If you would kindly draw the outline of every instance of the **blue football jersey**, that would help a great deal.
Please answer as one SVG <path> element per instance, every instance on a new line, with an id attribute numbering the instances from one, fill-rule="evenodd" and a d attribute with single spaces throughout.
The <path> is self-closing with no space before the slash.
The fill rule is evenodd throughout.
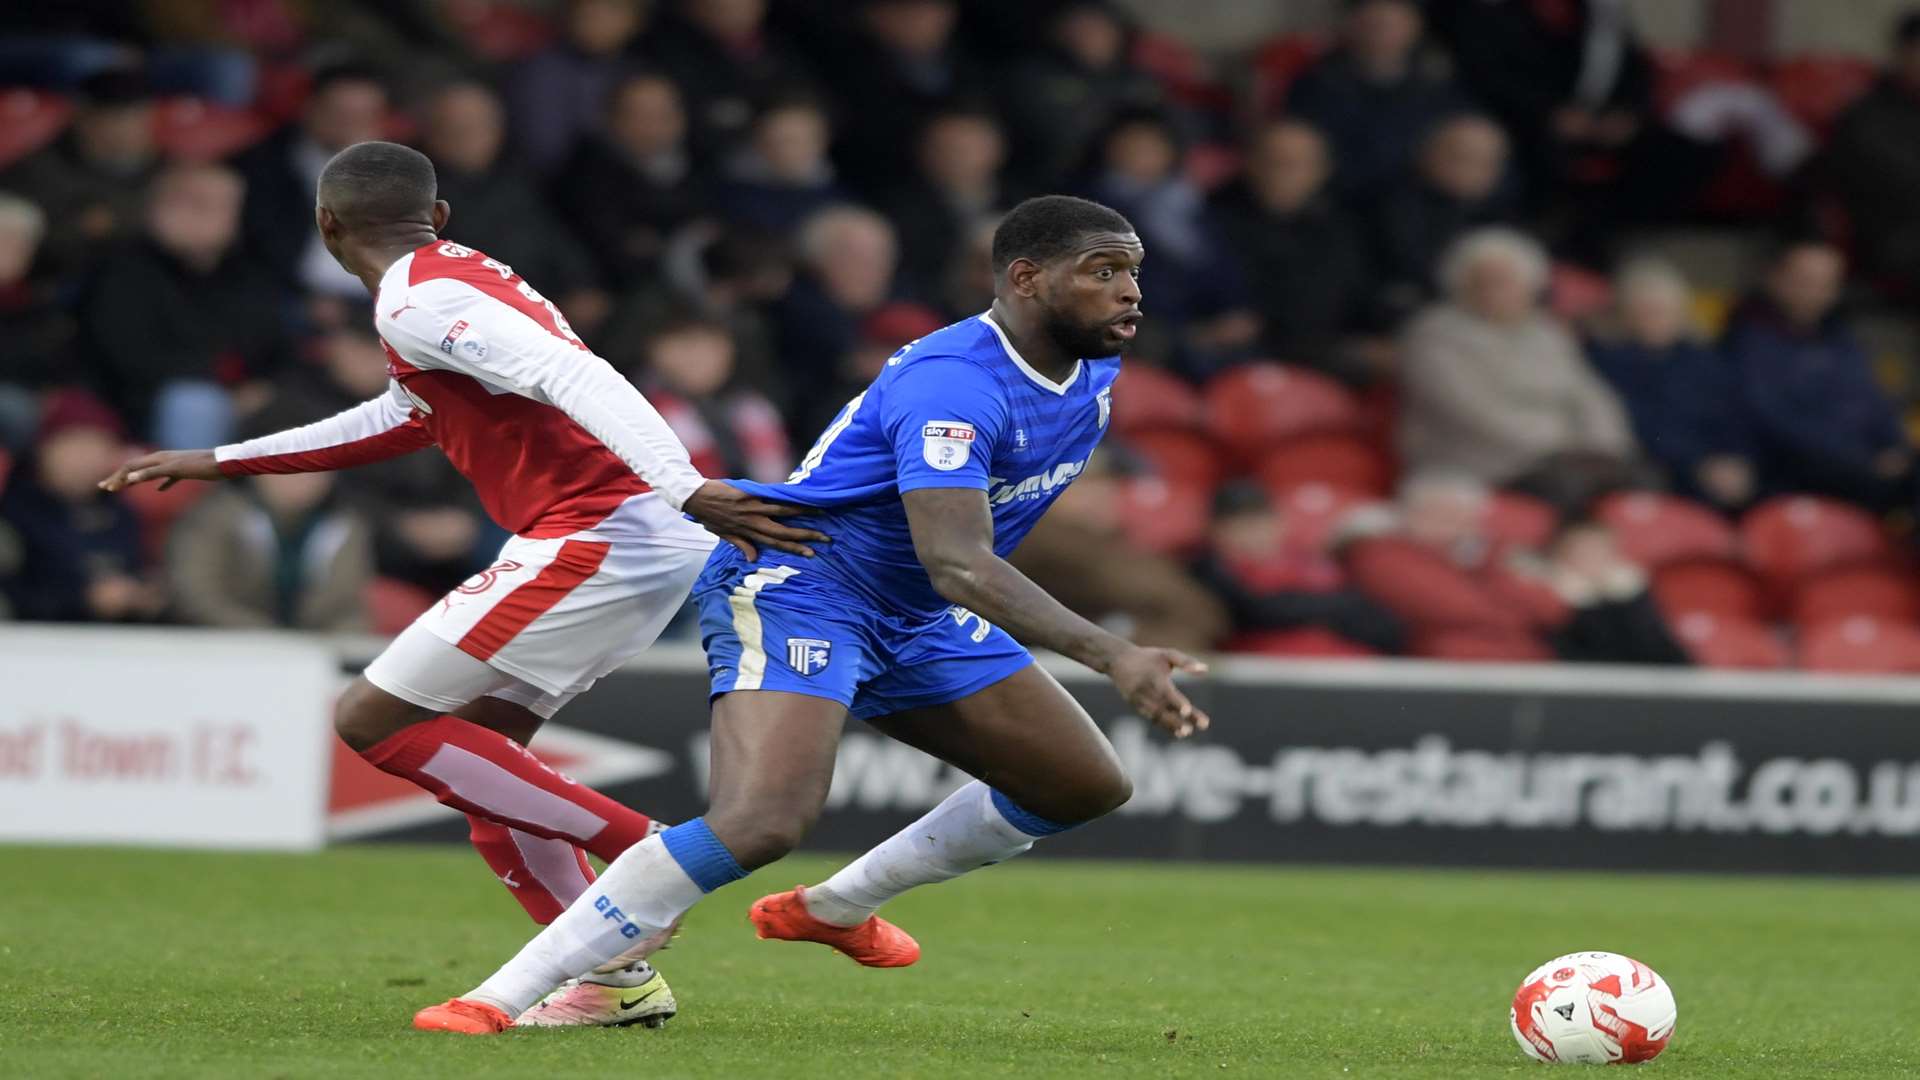
<path id="1" fill-rule="evenodd" d="M 905 615 L 938 615 L 951 605 L 936 593 L 914 550 L 901 494 L 923 488 L 973 488 L 985 491 L 994 520 L 994 550 L 1004 557 L 1014 549 L 1087 462 L 1108 424 L 1112 384 L 1119 371 L 1119 357 L 1080 361 L 1062 382 L 1054 383 L 1027 364 L 988 313 L 931 333 L 897 352 L 868 389 L 844 406 L 784 484 L 764 484 L 732 479 L 729 483 L 768 499 L 820 509 L 800 521 L 832 537 L 811 559 L 764 548 L 761 563 L 792 565 L 807 573 L 832 577 L 884 612 Z"/>

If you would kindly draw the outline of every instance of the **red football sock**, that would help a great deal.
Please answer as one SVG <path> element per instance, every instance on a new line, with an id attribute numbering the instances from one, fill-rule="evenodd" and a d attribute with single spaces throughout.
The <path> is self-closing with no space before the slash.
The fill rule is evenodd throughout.
<path id="1" fill-rule="evenodd" d="M 409 780 L 433 793 L 440 802 L 469 814 L 539 837 L 569 841 L 608 863 L 649 834 L 651 819 L 553 770 L 506 736 L 457 717 L 446 715 L 407 727 L 361 753 L 363 758 L 380 769 Z"/>
<path id="2" fill-rule="evenodd" d="M 566 841 L 537 837 L 469 813 L 471 843 L 515 899 L 539 925 L 547 925 L 596 879 L 584 851 Z"/>

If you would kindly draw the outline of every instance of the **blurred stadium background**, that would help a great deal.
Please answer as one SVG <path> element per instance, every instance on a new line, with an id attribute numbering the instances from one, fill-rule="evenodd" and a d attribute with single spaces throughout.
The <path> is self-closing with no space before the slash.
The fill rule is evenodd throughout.
<path id="1" fill-rule="evenodd" d="M 75 0 L 0 13 L 0 840 L 315 850 L 332 839 L 459 839 L 461 818 L 336 746 L 325 717 L 334 690 L 416 614 L 489 561 L 503 538 L 437 452 L 351 473 L 100 495 L 92 485 L 136 447 L 203 447 L 320 418 L 381 391 L 387 376 L 362 286 L 326 258 L 311 228 L 312 183 L 329 153 L 363 138 L 401 139 L 431 155 L 454 213 L 446 235 L 515 266 L 662 409 L 707 475 L 780 479 L 835 410 L 903 343 L 987 306 L 995 215 L 1030 193 L 1072 191 L 1121 208 L 1145 238 L 1144 327 L 1117 389 L 1109 444 L 1015 559 L 1069 605 L 1140 640 L 1226 656 L 1197 694 L 1216 730 L 1178 747 L 1149 736 L 1099 684 L 1057 669 L 1116 738 L 1139 790 L 1119 819 L 1055 841 L 1054 853 L 1155 858 L 1870 874 L 1920 871 L 1920 682 L 1920 468 L 1920 10 L 1894 0 L 1046 0 Z M 689 626 L 571 708 L 534 749 L 585 780 L 670 821 L 703 805 L 704 664 Z M 851 733 L 816 847 L 859 849 L 937 801 L 956 781 L 946 768 L 869 734 Z M 52 854 L 0 847 L 0 882 L 81 872 Z M 522 932 L 498 895 L 469 916 L 493 926 L 483 958 Z M 150 890 L 197 874 L 187 860 L 147 871 Z M 86 962 L 44 955 L 16 975 Z M 1515 978 L 1558 946 L 1510 958 Z"/>

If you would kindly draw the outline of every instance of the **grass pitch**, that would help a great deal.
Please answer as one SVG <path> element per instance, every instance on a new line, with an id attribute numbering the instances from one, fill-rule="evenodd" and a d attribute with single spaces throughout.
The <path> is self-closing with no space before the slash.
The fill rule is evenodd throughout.
<path id="1" fill-rule="evenodd" d="M 756 941 L 743 913 L 752 898 L 830 869 L 823 858 L 796 858 L 719 892 L 693 912 L 680 943 L 661 957 L 683 1013 L 664 1030 L 527 1030 L 485 1040 L 409 1030 L 412 1010 L 468 989 L 521 944 L 531 925 L 466 849 L 380 846 L 338 849 L 314 857 L 0 848 L 0 1074 L 9 1077 L 499 1077 L 512 1076 L 761 1077 L 1419 1077 L 1542 1076 L 1507 1033 L 1507 1001 L 1520 978 L 1538 962 L 1574 949 L 1614 949 L 1644 959 L 1672 981 L 1681 1008 L 1677 1038 L 1645 1075 L 1660 1077 L 1887 1077 L 1920 1075 L 1915 949 L 1920 943 L 1920 884 L 1897 882 L 1242 868 L 1024 860 L 903 898 L 888 913 L 920 938 L 926 956 L 911 970 L 866 971 L 818 946 Z"/>

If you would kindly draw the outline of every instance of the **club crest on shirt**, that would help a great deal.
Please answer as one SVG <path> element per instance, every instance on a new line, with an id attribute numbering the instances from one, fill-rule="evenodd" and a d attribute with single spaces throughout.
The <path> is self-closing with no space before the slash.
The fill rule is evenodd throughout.
<path id="1" fill-rule="evenodd" d="M 971 447 L 976 437 L 976 429 L 973 424 L 959 421 L 931 421 L 923 426 L 923 459 L 933 468 L 944 471 L 958 470 L 969 461 Z"/>
<path id="2" fill-rule="evenodd" d="M 825 640 L 791 637 L 787 639 L 788 660 L 789 666 L 802 676 L 810 677 L 829 666 L 832 644 Z"/>

